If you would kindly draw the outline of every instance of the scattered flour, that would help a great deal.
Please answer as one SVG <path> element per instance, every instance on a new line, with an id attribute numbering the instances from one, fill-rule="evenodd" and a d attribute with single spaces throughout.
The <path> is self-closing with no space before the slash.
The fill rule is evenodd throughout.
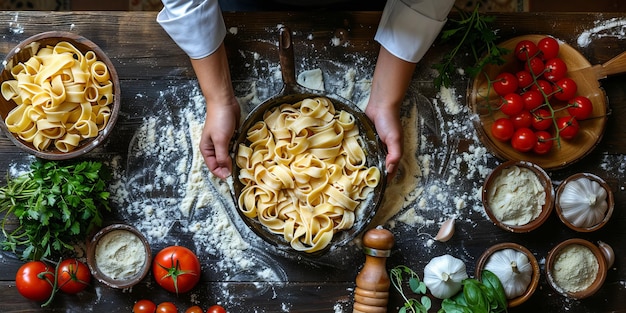
<path id="1" fill-rule="evenodd" d="M 586 47 L 591 44 L 594 39 L 605 37 L 614 37 L 622 39 L 626 37 L 626 19 L 620 18 L 611 18 L 613 19 L 596 21 L 595 24 L 596 26 L 588 30 L 583 31 L 579 36 L 577 40 L 577 44 L 581 47 Z"/>

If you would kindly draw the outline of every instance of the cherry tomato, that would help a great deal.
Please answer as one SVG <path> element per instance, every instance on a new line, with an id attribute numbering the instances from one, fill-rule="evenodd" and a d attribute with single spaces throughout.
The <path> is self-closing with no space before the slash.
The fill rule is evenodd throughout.
<path id="1" fill-rule="evenodd" d="M 498 140 L 505 142 L 511 139 L 515 131 L 515 128 L 513 123 L 510 119 L 502 117 L 497 119 L 492 125 L 491 130 L 492 135 Z"/>
<path id="2" fill-rule="evenodd" d="M 555 82 L 565 77 L 567 73 L 567 66 L 565 62 L 561 59 L 557 57 L 558 58 L 553 58 L 546 61 L 544 66 L 545 66 L 544 70 L 543 77 L 549 81 Z"/>
<path id="3" fill-rule="evenodd" d="M 554 38 L 552 37 L 544 37 L 538 41 L 537 46 L 539 50 L 541 53 L 541 57 L 545 60 L 551 59 L 557 57 L 559 52 L 559 45 L 558 41 Z"/>
<path id="4" fill-rule="evenodd" d="M 543 73 L 545 66 L 544 62 L 538 57 L 534 57 L 525 62 L 524 66 L 524 70 L 528 71 L 536 77 L 539 77 Z"/>
<path id="5" fill-rule="evenodd" d="M 542 79 L 538 79 L 531 87 L 531 90 L 536 90 L 541 92 L 547 96 L 548 100 L 552 99 L 553 93 L 553 88 L 551 83 L 547 81 Z"/>
<path id="6" fill-rule="evenodd" d="M 575 81 L 570 78 L 566 77 L 557 81 L 554 86 L 554 97 L 559 100 L 568 101 L 573 98 L 576 94 L 577 90 L 577 85 Z"/>
<path id="7" fill-rule="evenodd" d="M 525 109 L 531 111 L 542 105 L 544 102 L 544 97 L 542 93 L 540 91 L 531 89 L 523 93 L 521 96 L 523 100 Z"/>
<path id="8" fill-rule="evenodd" d="M 538 109 L 533 112 L 533 116 L 532 127 L 536 130 L 546 130 L 550 128 L 553 124 L 552 113 L 546 109 Z"/>
<path id="9" fill-rule="evenodd" d="M 497 94 L 503 96 L 512 93 L 516 91 L 518 87 L 518 83 L 517 78 L 514 74 L 507 72 L 503 72 L 497 75 L 493 83 L 493 87 Z"/>
<path id="10" fill-rule="evenodd" d="M 593 111 L 593 107 L 592 103 L 588 97 L 582 96 L 577 96 L 570 100 L 567 109 L 568 113 L 573 116 L 578 120 L 584 120 L 590 117 Z"/>
<path id="11" fill-rule="evenodd" d="M 523 110 L 523 111 L 516 115 L 510 117 L 510 119 L 513 124 L 515 129 L 524 128 L 529 128 L 532 126 L 533 116 L 528 110 Z"/>
<path id="12" fill-rule="evenodd" d="M 161 302 L 156 308 L 156 313 L 176 313 L 179 311 L 178 310 L 174 303 L 170 302 Z"/>
<path id="13" fill-rule="evenodd" d="M 227 313 L 227 312 L 222 306 L 218 305 L 214 305 L 210 307 L 209 307 L 207 311 L 207 313 Z"/>
<path id="14" fill-rule="evenodd" d="M 514 132 L 513 136 L 511 139 L 511 144 L 514 149 L 521 152 L 527 152 L 533 149 L 537 142 L 537 138 L 533 130 L 526 128 L 520 128 Z"/>
<path id="15" fill-rule="evenodd" d="M 521 96 L 515 93 L 510 93 L 505 95 L 503 99 L 500 107 L 500 111 L 509 116 L 512 116 L 520 113 L 524 108 L 524 102 Z"/>
<path id="16" fill-rule="evenodd" d="M 157 307 L 155 303 L 150 300 L 144 299 L 143 299 L 136 302 L 133 307 L 133 313 L 155 313 Z"/>
<path id="17" fill-rule="evenodd" d="M 89 268 L 83 263 L 75 259 L 65 259 L 58 266 L 57 274 L 58 286 L 64 292 L 71 294 L 77 293 L 85 289 L 91 281 L 91 274 Z"/>
<path id="18" fill-rule="evenodd" d="M 49 267 L 47 264 L 41 261 L 30 261 L 21 266 L 17 271 L 15 280 L 18 292 L 27 299 L 35 301 L 43 301 L 48 300 L 51 296 L 53 291 L 54 275 L 54 269 Z"/>
<path id="19" fill-rule="evenodd" d="M 516 75 L 518 82 L 518 88 L 525 89 L 529 87 L 534 81 L 534 79 L 530 72 L 529 72 L 525 70 L 521 70 L 516 73 Z"/>
<path id="20" fill-rule="evenodd" d="M 566 139 L 570 139 L 574 138 L 577 133 L 579 129 L 579 123 L 574 117 L 570 116 L 565 116 L 557 119 L 556 124 L 559 130 L 559 137 Z"/>
<path id="21" fill-rule="evenodd" d="M 180 293 L 184 293 L 192 289 L 198 282 L 200 278 L 201 269 L 199 261 L 196 255 L 190 249 L 180 246 L 169 246 L 160 251 L 155 256 L 152 267 L 152 271 L 155 279 L 158 284 L 165 289 L 171 292 Z"/>
<path id="22" fill-rule="evenodd" d="M 204 313 L 203 309 L 199 306 L 195 305 L 197 306 L 192 306 L 188 308 L 185 312 L 186 313 Z"/>
<path id="23" fill-rule="evenodd" d="M 551 134 L 549 132 L 545 131 L 536 131 L 535 134 L 537 138 L 537 141 L 534 147 L 533 146 L 533 151 L 538 154 L 546 154 L 552 149 L 554 141 Z"/>
<path id="24" fill-rule="evenodd" d="M 537 55 L 539 51 L 537 45 L 533 42 L 529 40 L 520 40 L 516 45 L 515 49 L 514 50 L 514 54 L 519 60 L 524 61 L 525 61 Z"/>

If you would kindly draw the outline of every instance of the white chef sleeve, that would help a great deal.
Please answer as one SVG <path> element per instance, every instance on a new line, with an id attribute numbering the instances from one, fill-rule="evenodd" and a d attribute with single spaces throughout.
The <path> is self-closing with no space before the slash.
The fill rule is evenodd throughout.
<path id="1" fill-rule="evenodd" d="M 217 0 L 162 0 L 164 7 L 157 15 L 157 21 L 182 50 L 192 59 L 199 59 L 208 56 L 217 50 L 221 44 L 226 34 L 226 29 L 221 11 Z"/>
<path id="2" fill-rule="evenodd" d="M 447 16 L 455 1 L 453 0 L 388 0 L 384 9 L 375 38 L 379 43 L 395 56 L 406 61 L 416 63 L 422 58 L 437 37 L 447 20 Z"/>

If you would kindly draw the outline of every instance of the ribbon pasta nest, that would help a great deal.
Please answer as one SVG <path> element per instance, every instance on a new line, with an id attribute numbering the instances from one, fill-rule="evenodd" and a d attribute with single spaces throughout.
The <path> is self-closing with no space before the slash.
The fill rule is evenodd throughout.
<path id="1" fill-rule="evenodd" d="M 355 212 L 358 206 L 380 182 L 381 174 L 377 167 L 368 167 L 358 126 L 353 115 L 345 111 L 335 111 L 332 101 L 323 97 L 305 99 L 294 104 L 282 104 L 265 113 L 263 119 L 255 123 L 246 133 L 249 144 L 240 144 L 235 162 L 240 169 L 238 179 L 244 185 L 238 200 L 239 208 L 246 217 L 255 218 L 272 233 L 281 234 L 295 250 L 310 253 L 322 250 L 329 245 L 335 232 L 351 228 L 355 221 Z"/>
<path id="2" fill-rule="evenodd" d="M 108 67 L 103 61 L 98 60 L 94 51 L 88 51 L 83 53 L 72 44 L 66 41 L 62 41 L 54 45 L 47 45 L 42 47 L 26 61 L 18 63 L 10 69 L 13 79 L 4 81 L 1 86 L 1 92 L 4 99 L 14 101 L 17 106 L 8 113 L 5 122 L 8 130 L 26 142 L 32 143 L 35 149 L 42 151 L 54 147 L 63 153 L 74 150 L 83 139 L 96 137 L 106 125 L 111 115 L 110 105 L 113 101 L 113 85 Z"/>

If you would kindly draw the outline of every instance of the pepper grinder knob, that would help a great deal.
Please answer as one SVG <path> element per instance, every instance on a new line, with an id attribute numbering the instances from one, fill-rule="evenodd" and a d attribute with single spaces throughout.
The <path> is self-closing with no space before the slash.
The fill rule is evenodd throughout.
<path id="1" fill-rule="evenodd" d="M 394 244 L 394 239 L 393 235 L 390 231 L 379 226 L 366 232 L 363 238 L 363 249 L 366 256 L 365 262 L 363 267 L 356 278 L 356 284 L 353 309 L 353 313 L 386 313 L 389 296 L 390 279 L 386 267 L 386 260 L 389 255 Z"/>

